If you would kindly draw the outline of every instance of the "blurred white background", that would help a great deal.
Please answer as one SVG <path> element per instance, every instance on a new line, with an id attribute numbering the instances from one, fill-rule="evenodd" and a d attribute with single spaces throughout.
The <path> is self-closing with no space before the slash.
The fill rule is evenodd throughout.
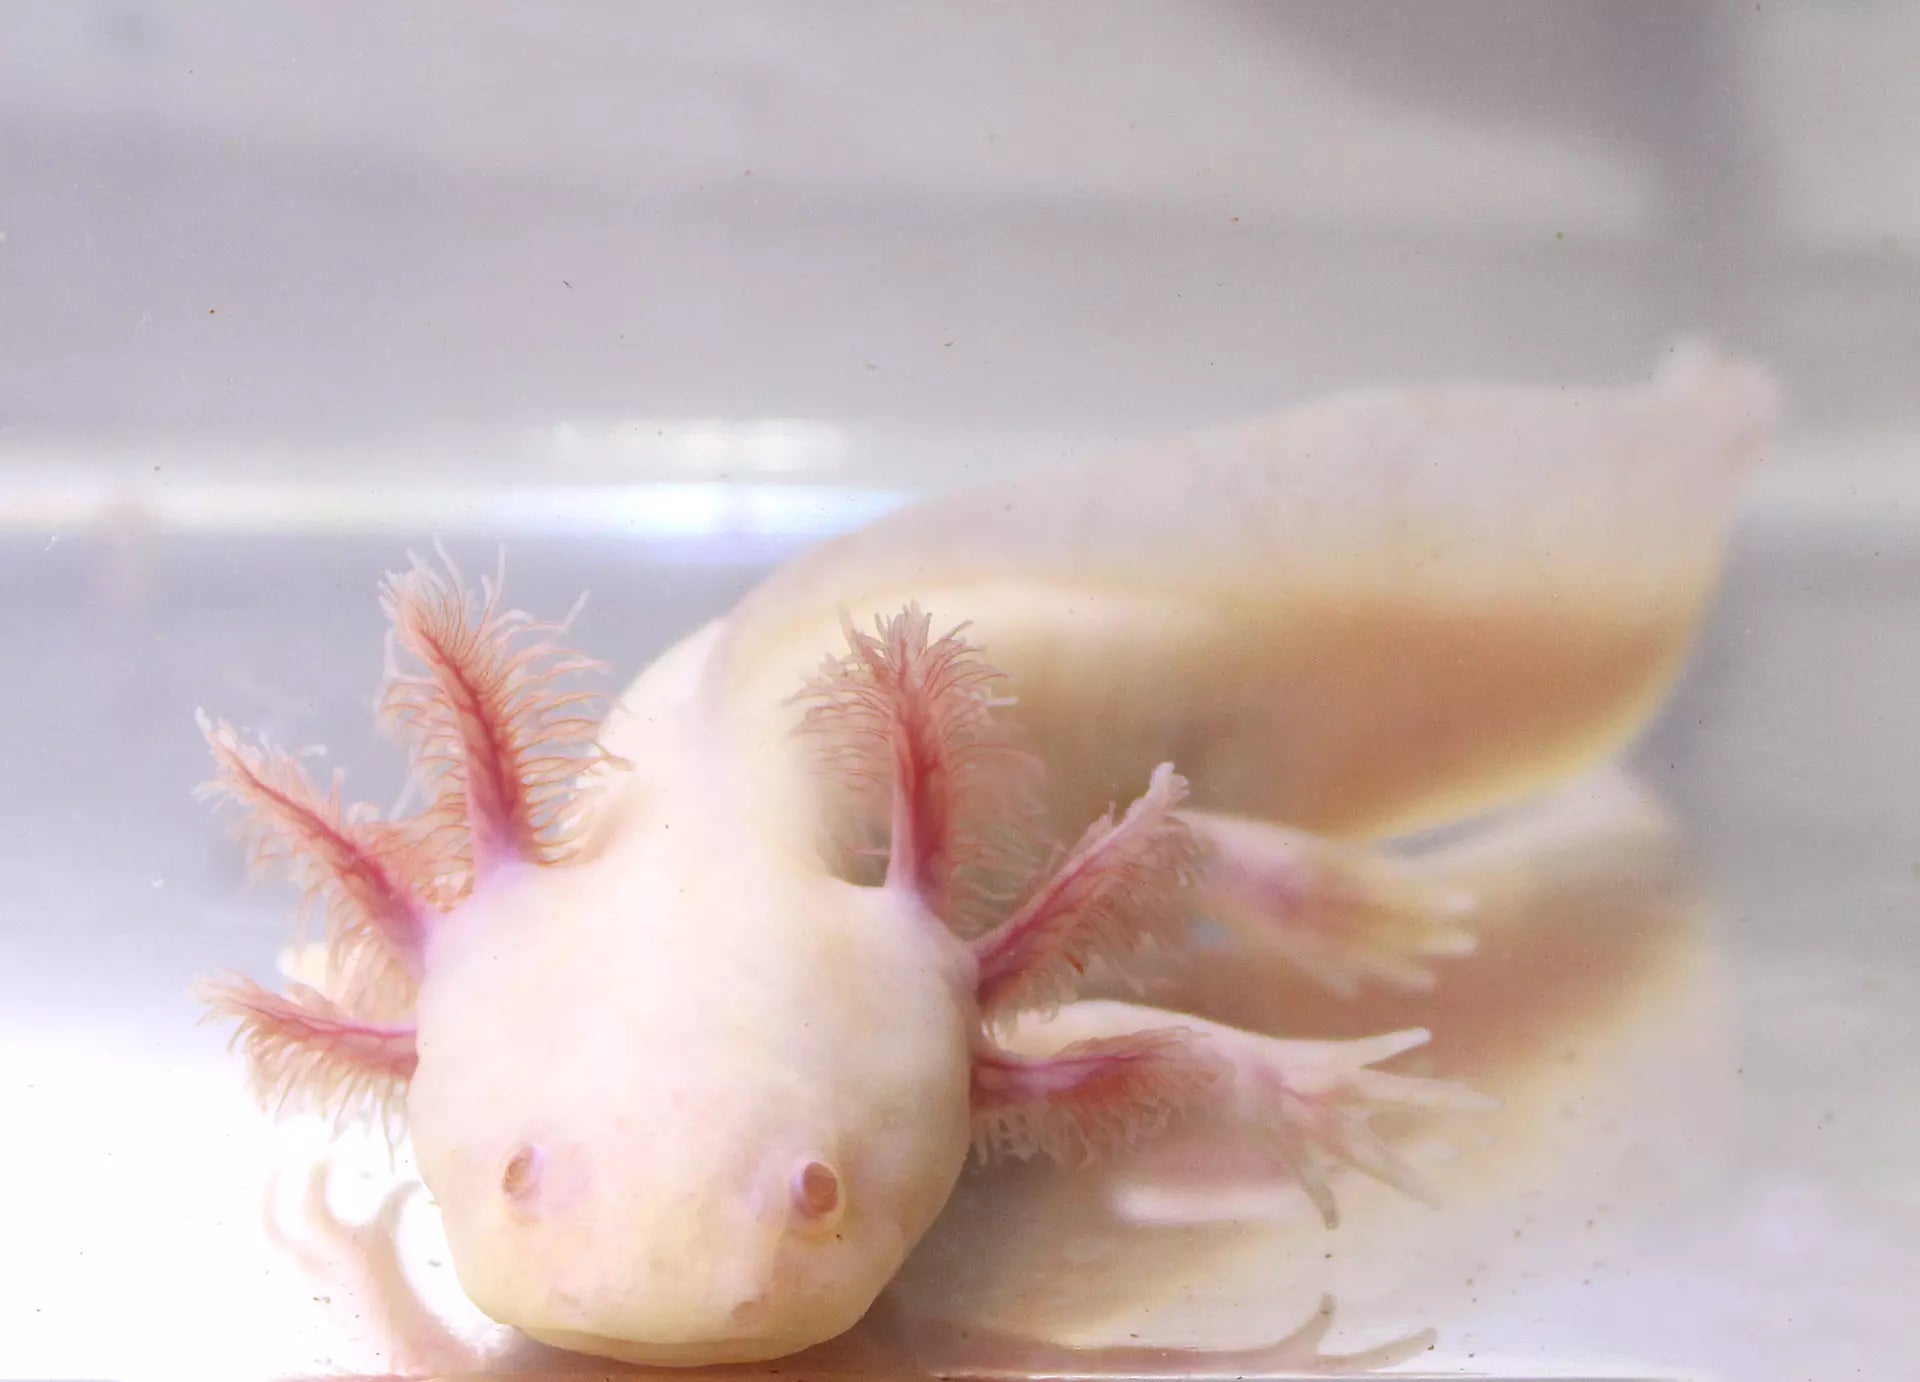
<path id="1" fill-rule="evenodd" d="M 1705 331 L 1765 356 L 1787 377 L 1805 455 L 1829 458 L 1911 419 L 1920 281 L 1919 8 L 1901 3 L 1311 4 L 341 4 L 262 7 L 237 0 L 78 0 L 9 5 L 0 60 L 0 466 L 22 501 L 75 503 L 80 468 L 150 490 L 223 473 L 371 486 L 410 475 L 455 485 L 843 472 L 915 483 L 970 467 L 1041 462 L 1065 449 L 1244 414 L 1352 382 L 1461 376 L 1603 380 L 1637 375 L 1676 334 Z"/>

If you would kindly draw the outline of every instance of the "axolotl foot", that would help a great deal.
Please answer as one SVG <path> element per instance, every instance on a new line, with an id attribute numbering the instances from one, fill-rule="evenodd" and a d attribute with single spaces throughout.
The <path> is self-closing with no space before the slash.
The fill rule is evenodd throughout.
<path id="1" fill-rule="evenodd" d="M 1185 816 L 1202 850 L 1202 866 L 1194 887 L 1203 910 L 1251 949 L 1273 953 L 1336 996 L 1349 999 L 1369 984 L 1405 991 L 1424 991 L 1434 986 L 1437 961 L 1471 954 L 1476 944 L 1471 926 L 1480 905 L 1476 894 L 1443 876 L 1431 863 L 1264 822 L 1191 811 Z"/>
<path id="2" fill-rule="evenodd" d="M 329 1155 L 310 1165 L 292 1218 L 282 1203 L 282 1177 L 276 1173 L 269 1183 L 262 1221 L 268 1243 L 287 1256 L 311 1283 L 326 1290 L 314 1300 L 326 1304 L 344 1328 L 366 1339 L 394 1376 L 470 1372 L 482 1361 L 482 1351 L 436 1314 L 413 1283 L 400 1257 L 399 1234 L 401 1219 L 422 1188 L 414 1180 L 399 1181 L 388 1190 L 369 1219 L 349 1222 L 335 1210 L 332 1194 L 337 1168 Z"/>

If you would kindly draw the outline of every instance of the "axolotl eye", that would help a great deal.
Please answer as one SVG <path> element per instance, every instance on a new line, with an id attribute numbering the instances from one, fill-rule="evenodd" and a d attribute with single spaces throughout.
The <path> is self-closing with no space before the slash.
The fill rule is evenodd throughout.
<path id="1" fill-rule="evenodd" d="M 838 1221 L 844 1210 L 844 1196 L 840 1176 L 833 1166 L 824 1160 L 814 1157 L 806 1160 L 794 1171 L 791 1182 L 792 1199 L 797 1218 L 803 1227 L 819 1230 L 830 1228 Z"/>
<path id="2" fill-rule="evenodd" d="M 546 1157 L 542 1147 L 532 1144 L 521 1144 L 512 1153 L 506 1162 L 501 1175 L 501 1190 L 510 1200 L 524 1205 L 531 1200 L 538 1189 Z"/>

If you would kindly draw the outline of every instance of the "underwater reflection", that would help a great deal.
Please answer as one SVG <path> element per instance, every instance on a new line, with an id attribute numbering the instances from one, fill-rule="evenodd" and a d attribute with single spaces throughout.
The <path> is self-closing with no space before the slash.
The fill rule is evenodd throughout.
<path id="1" fill-rule="evenodd" d="M 361 1221 L 346 1220 L 331 1207 L 332 1159 L 324 1158 L 310 1167 L 295 1226 L 283 1223 L 269 1208 L 268 1238 L 327 1293 L 313 1298 L 341 1318 L 352 1317 L 376 1342 L 385 1373 L 329 1376 L 335 1382 L 387 1382 L 391 1379 L 519 1378 L 644 1375 L 759 1378 L 812 1376 L 986 1378 L 1069 1374 L 1076 1377 L 1176 1377 L 1228 1370 L 1237 1374 L 1352 1375 L 1398 1365 L 1432 1349 L 1434 1333 L 1426 1329 L 1357 1351 L 1336 1353 L 1322 1347 L 1335 1318 L 1335 1301 L 1325 1297 L 1293 1332 L 1269 1342 L 1235 1349 L 1128 1346 L 1082 1347 L 970 1325 L 911 1317 L 891 1295 L 847 1334 L 800 1354 L 764 1363 L 663 1370 L 560 1351 L 497 1327 L 465 1335 L 431 1306 L 414 1284 L 401 1252 L 400 1221 L 421 1187 L 409 1178 L 390 1189 L 373 1214 Z"/>

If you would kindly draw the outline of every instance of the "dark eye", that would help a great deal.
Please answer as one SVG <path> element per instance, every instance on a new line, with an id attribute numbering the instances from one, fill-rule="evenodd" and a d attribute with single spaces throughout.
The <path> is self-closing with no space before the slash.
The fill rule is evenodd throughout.
<path id="1" fill-rule="evenodd" d="M 802 1219 L 815 1226 L 826 1226 L 837 1220 L 843 1208 L 843 1195 L 839 1175 L 831 1165 L 819 1159 L 809 1159 L 795 1172 L 792 1182 L 792 1195 L 795 1208 Z"/>
<path id="2" fill-rule="evenodd" d="M 531 1198 L 538 1186 L 545 1159 L 544 1151 L 536 1145 L 522 1144 L 512 1153 L 503 1170 L 501 1178 L 501 1190 L 510 1199 L 522 1203 Z"/>

